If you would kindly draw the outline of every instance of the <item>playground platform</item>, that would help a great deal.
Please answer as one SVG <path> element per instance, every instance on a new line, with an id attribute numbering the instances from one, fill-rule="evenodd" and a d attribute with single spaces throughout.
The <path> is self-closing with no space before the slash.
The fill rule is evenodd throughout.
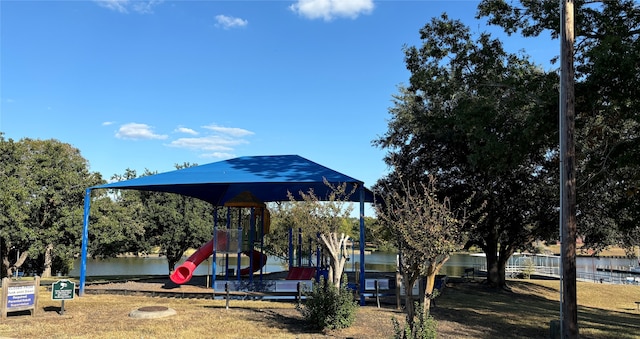
<path id="1" fill-rule="evenodd" d="M 312 280 L 287 280 L 288 271 L 263 274 L 262 279 L 254 275 L 253 284 L 249 284 L 248 279 L 244 278 L 238 281 L 236 277 L 229 277 L 228 281 L 216 276 L 215 289 L 211 288 L 211 276 L 195 276 L 187 283 L 178 286 L 170 280 L 168 276 L 159 276 L 150 278 L 138 279 L 134 278 L 98 283 L 88 283 L 85 288 L 85 294 L 110 294 L 173 298 L 245 300 L 300 301 L 305 299 L 305 291 L 310 289 Z M 375 304 L 396 304 L 400 302 L 396 293 L 398 292 L 403 296 L 405 292 L 403 286 L 396 292 L 397 282 L 396 272 L 367 272 L 365 278 L 365 302 Z M 354 290 L 354 299 L 358 300 L 357 275 L 353 272 L 346 272 L 349 286 Z M 412 294 L 417 297 L 419 293 L 417 283 Z M 442 284 L 447 284 L 445 279 Z"/>
<path id="2" fill-rule="evenodd" d="M 216 289 L 211 288 L 211 276 L 195 276 L 187 283 L 180 285 L 173 283 L 167 275 L 141 279 L 133 276 L 116 281 L 100 282 L 87 282 L 85 289 L 85 294 L 106 294 L 139 295 L 181 298 L 202 298 L 209 299 L 223 296 L 227 294 L 224 287 L 227 281 L 231 287 L 229 294 L 236 297 L 254 298 L 269 297 L 276 299 L 275 297 L 284 297 L 281 299 L 292 299 L 298 294 L 296 283 L 304 280 L 285 280 L 289 272 L 283 271 L 263 274 L 262 278 L 258 275 L 253 276 L 253 285 L 258 287 L 245 289 L 238 285 L 248 286 L 248 279 L 244 277 L 238 281 L 236 276 L 223 277 L 217 276 L 215 283 Z M 366 280 L 375 279 L 395 279 L 395 272 L 366 272 Z M 346 272 L 349 286 L 357 285 L 355 272 Z M 260 291 L 260 286 L 276 285 L 281 286 L 280 290 Z"/>

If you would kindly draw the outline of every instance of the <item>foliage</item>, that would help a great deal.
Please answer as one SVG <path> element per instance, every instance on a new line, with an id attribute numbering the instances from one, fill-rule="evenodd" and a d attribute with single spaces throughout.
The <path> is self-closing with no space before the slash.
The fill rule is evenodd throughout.
<path id="1" fill-rule="evenodd" d="M 640 198 L 640 170 L 640 79 L 637 75 L 640 56 L 640 7 L 636 1 L 574 1 L 576 39 L 575 52 L 576 82 L 575 87 L 577 177 L 579 181 L 577 189 L 577 219 L 578 231 L 583 238 L 587 247 L 599 250 L 611 245 L 623 246 L 629 249 L 640 244 Z M 503 0 L 485 0 L 480 4 L 478 15 L 487 17 L 490 23 L 500 26 L 510 34 L 520 33 L 524 36 L 536 36 L 549 31 L 554 38 L 559 35 L 559 23 L 558 2 L 553 0 L 512 2 L 508 4 Z"/>
<path id="2" fill-rule="evenodd" d="M 403 329 L 401 328 L 399 323 L 396 318 L 392 318 L 395 336 L 394 334 L 394 339 L 435 339 L 437 336 L 437 321 L 429 314 L 425 312 L 423 307 L 420 307 L 419 303 L 415 303 L 414 308 L 419 310 L 413 319 L 410 320 L 407 314 L 407 321 Z"/>
<path id="3" fill-rule="evenodd" d="M 536 269 L 534 260 L 531 258 L 525 258 L 522 262 L 521 264 L 523 268 L 522 269 L 521 273 L 523 277 L 523 278 L 528 279 L 532 276 L 531 275 L 535 273 Z"/>
<path id="4" fill-rule="evenodd" d="M 265 235 L 265 250 L 272 256 L 274 256 L 286 262 L 289 258 L 289 254 L 288 247 L 289 229 L 293 224 L 288 210 L 293 205 L 289 203 L 269 203 L 269 209 L 271 212 L 271 226 L 270 233 Z M 379 219 L 372 217 L 364 217 L 365 229 L 365 243 L 371 243 L 379 252 L 396 252 L 397 250 L 393 236 L 388 229 L 381 223 Z M 350 216 L 346 221 L 350 227 L 343 229 L 350 238 L 355 239 L 359 239 L 360 227 L 360 220 Z M 312 232 L 305 232 L 303 243 L 317 242 L 317 235 Z"/>
<path id="5" fill-rule="evenodd" d="M 437 198 L 436 183 L 435 179 L 432 175 L 427 183 L 416 183 L 404 182 L 402 175 L 398 180 L 394 180 L 395 186 L 388 182 L 384 185 L 379 182 L 376 190 L 384 200 L 376 204 L 376 211 L 379 218 L 395 236 L 397 245 L 400 250 L 400 269 L 406 289 L 407 318 L 411 322 L 414 318 L 412 287 L 419 278 L 426 278 L 427 283 L 422 304 L 425 309 L 420 312 L 428 312 L 431 298 L 433 295 L 436 275 L 449 258 L 450 254 L 462 248 L 465 238 L 462 228 L 466 218 L 464 214 L 457 216 L 451 208 L 449 199 L 445 198 L 441 201 Z M 408 325 L 413 329 L 413 323 Z"/>
<path id="6" fill-rule="evenodd" d="M 145 236 L 144 224 L 138 217 L 142 212 L 142 204 L 137 195 L 111 192 L 104 192 L 96 189 L 93 193 L 89 225 L 91 230 L 89 234 L 88 252 L 95 258 L 105 258 L 114 257 L 123 253 L 148 253 L 151 247 Z"/>
<path id="7" fill-rule="evenodd" d="M 384 160 L 393 170 L 379 182 L 391 184 L 400 180 L 415 182 L 428 181 L 428 175 L 438 175 L 438 193 L 448 197 L 454 205 L 460 204 L 475 193 L 469 205 L 470 210 L 476 210 L 486 204 L 482 214 L 476 214 L 468 225 L 469 246 L 478 246 L 487 254 L 488 280 L 495 287 L 505 286 L 505 265 L 512 253 L 539 238 L 544 240 L 552 238 L 557 232 L 556 190 L 558 117 L 557 74 L 545 72 L 529 61 L 527 56 L 505 52 L 500 41 L 485 33 L 473 38 L 468 27 L 443 15 L 433 19 L 420 30 L 422 47 L 405 47 L 406 65 L 411 74 L 409 86 L 400 88 L 400 92 L 395 96 L 387 133 L 373 142 L 379 147 L 388 150 Z"/>
<path id="8" fill-rule="evenodd" d="M 317 197 L 312 189 L 306 192 L 301 191 L 296 195 L 288 191 L 291 206 L 286 213 L 289 226 L 295 229 L 300 228 L 305 233 L 310 235 L 308 239 L 321 246 L 328 261 L 329 270 L 328 279 L 337 289 L 341 284 L 341 280 L 347 258 L 346 245 L 349 238 L 350 226 L 348 220 L 353 207 L 348 199 L 358 188 L 354 185 L 351 191 L 347 191 L 347 183 L 334 186 L 325 179 L 323 183 L 332 189 L 328 196 L 323 198 Z"/>
<path id="9" fill-rule="evenodd" d="M 0 232 L 3 268 L 2 275 L 11 274 L 12 270 L 25 266 L 44 277 L 50 276 L 53 271 L 67 272 L 80 245 L 85 189 L 103 182 L 99 174 L 89 172 L 87 162 L 76 148 L 56 140 L 38 140 L 25 138 L 17 142 L 0 137 L 0 146 L 2 153 L 0 198 L 6 207 L 0 216 L 2 227 Z"/>
<path id="10" fill-rule="evenodd" d="M 20 267 L 22 262 L 11 263 L 11 258 L 15 258 L 18 252 L 24 253 L 29 247 L 29 238 L 33 236 L 32 231 L 27 225 L 29 206 L 25 203 L 28 198 L 30 185 L 26 167 L 21 165 L 21 159 L 23 155 L 23 143 L 15 142 L 11 139 L 5 140 L 0 131 L 0 203 L 2 207 L 0 211 L 0 277 L 10 276 L 13 271 L 12 266 Z"/>
<path id="11" fill-rule="evenodd" d="M 364 218 L 365 226 L 365 242 L 373 244 L 377 251 L 389 253 L 398 251 L 395 237 L 392 231 L 385 225 L 383 221 L 378 218 L 366 217 Z M 354 233 L 359 234 L 359 220 L 355 220 L 354 227 Z"/>
<path id="12" fill-rule="evenodd" d="M 159 246 L 161 251 L 167 258 L 169 273 L 175 269 L 175 265 L 182 257 L 188 248 L 197 248 L 212 238 L 213 210 L 211 205 L 203 201 L 190 197 L 172 193 L 140 191 L 140 199 L 144 208 L 141 214 L 144 221 L 145 236 L 151 246 Z M 176 170 L 196 165 L 185 164 L 176 166 Z M 154 175 L 148 169 L 143 175 Z"/>
<path id="13" fill-rule="evenodd" d="M 289 260 L 289 230 L 295 226 L 291 215 L 293 204 L 284 202 L 285 203 L 269 203 L 268 208 L 271 214 L 271 221 L 269 233 L 265 234 L 264 242 L 264 250 L 271 256 L 277 257 L 284 261 Z M 310 239 L 316 239 L 312 232 L 304 232 L 305 239 L 302 241 L 308 244 Z M 298 239 L 292 239 L 295 243 Z"/>
<path id="14" fill-rule="evenodd" d="M 306 294 L 307 298 L 303 306 L 297 307 L 307 322 L 316 330 L 331 330 L 349 327 L 355 319 L 355 315 L 357 308 L 357 304 L 353 297 L 352 291 L 346 287 L 346 275 L 341 286 L 337 287 L 322 277 L 319 282 L 314 284 L 310 293 Z"/>
<path id="15" fill-rule="evenodd" d="M 167 259 L 169 272 L 173 271 L 177 262 L 182 258 L 186 249 L 199 247 L 212 237 L 213 213 L 213 207 L 206 202 L 193 198 L 176 194 L 151 191 L 125 190 L 112 190 L 94 200 L 92 211 L 97 209 L 98 213 L 92 220 L 92 227 L 95 231 L 90 234 L 90 252 L 95 257 L 110 257 L 121 253 L 134 252 L 132 253 L 148 252 L 154 247 L 158 247 Z M 112 179 L 116 181 L 130 180 L 136 178 L 137 174 L 135 170 L 128 169 L 121 175 L 114 175 Z M 181 165 L 176 165 L 176 170 L 196 165 L 186 163 Z M 143 176 L 156 174 L 146 169 Z M 105 231 L 110 228 L 114 230 L 110 233 Z"/>

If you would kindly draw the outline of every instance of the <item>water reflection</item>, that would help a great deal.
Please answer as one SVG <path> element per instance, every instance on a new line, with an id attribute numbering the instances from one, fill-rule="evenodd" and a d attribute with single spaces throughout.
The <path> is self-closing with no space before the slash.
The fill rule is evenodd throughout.
<path id="1" fill-rule="evenodd" d="M 87 276 L 129 275 L 133 274 L 146 275 L 163 275 L 169 272 L 168 265 L 165 257 L 149 256 L 145 257 L 126 257 L 103 259 L 87 259 Z M 396 268 L 396 253 L 389 253 L 375 252 L 365 255 L 365 270 L 373 272 L 394 272 Z M 442 274 L 453 275 L 460 275 L 465 267 L 473 267 L 473 258 L 467 255 L 454 255 L 447 263 Z M 283 271 L 287 269 L 286 262 L 273 257 L 269 257 L 263 271 L 264 273 Z M 208 259 L 198 266 L 194 273 L 196 275 L 203 275 L 212 273 L 212 260 Z M 344 269 L 350 272 L 359 270 L 360 257 L 351 255 Z M 225 265 L 225 258 L 216 258 L 217 272 L 223 272 Z M 80 276 L 80 263 L 78 259 L 74 264 L 74 269 L 70 272 L 70 276 Z M 229 257 L 229 268 L 237 269 L 237 257 Z M 249 266 L 249 258 L 241 255 L 241 268 Z"/>
<path id="2" fill-rule="evenodd" d="M 169 272 L 166 258 L 155 256 L 145 257 L 127 257 L 104 259 L 87 259 L 87 276 L 132 275 L 163 275 Z M 481 268 L 486 265 L 484 257 L 474 256 L 466 254 L 453 254 L 439 273 L 451 276 L 462 276 L 464 268 L 471 267 Z M 608 267 L 629 267 L 631 260 L 627 259 L 606 258 L 578 257 L 576 264 L 578 273 L 592 274 L 597 272 L 597 268 Z M 396 268 L 396 253 L 389 253 L 375 252 L 365 255 L 365 270 L 372 272 L 394 272 Z M 269 257 L 263 272 L 276 272 L 286 270 L 287 263 L 273 257 Z M 196 268 L 194 275 L 206 275 L 212 273 L 212 262 L 211 257 Z M 359 269 L 359 254 L 351 255 L 344 269 L 351 272 Z M 217 273 L 224 272 L 225 262 L 225 257 L 220 257 L 216 259 Z M 80 260 L 75 260 L 74 269 L 70 272 L 70 276 L 80 276 Z M 229 268 L 237 269 L 237 257 L 229 257 Z M 249 266 L 249 257 L 241 256 L 241 268 Z M 547 263 L 551 266 L 557 266 L 559 263 Z"/>

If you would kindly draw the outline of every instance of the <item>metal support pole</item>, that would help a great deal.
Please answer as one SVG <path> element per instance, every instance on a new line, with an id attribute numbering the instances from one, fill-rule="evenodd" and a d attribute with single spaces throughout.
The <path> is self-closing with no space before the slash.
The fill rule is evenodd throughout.
<path id="1" fill-rule="evenodd" d="M 239 238 L 243 241 L 239 241 L 239 244 L 237 252 L 237 262 L 236 273 L 237 281 L 241 281 L 241 273 L 240 275 L 241 267 L 241 258 L 242 250 L 244 239 L 242 238 L 242 234 L 243 230 L 241 222 L 241 215 L 239 207 L 238 210 L 238 215 L 237 226 L 239 231 Z M 229 219 L 229 224 L 231 221 L 231 212 L 232 208 L 228 207 Z"/>
<path id="2" fill-rule="evenodd" d="M 293 239 L 293 231 L 291 227 L 290 227 L 288 231 L 289 252 L 289 268 L 293 267 L 294 265 L 294 258 Z"/>
<path id="3" fill-rule="evenodd" d="M 249 279 L 249 283 L 253 283 L 254 274 L 253 269 L 255 264 L 253 258 L 253 254 L 255 238 L 254 237 L 256 224 L 255 226 L 255 211 L 252 206 L 250 209 L 250 218 L 249 225 L 250 223 L 249 242 Z"/>
<path id="4" fill-rule="evenodd" d="M 217 258 L 217 250 L 216 252 L 218 239 L 217 230 L 216 226 L 214 225 L 213 232 L 212 256 L 212 263 L 211 265 L 212 271 L 211 288 L 215 289 L 216 278 L 217 262 L 216 264 Z M 214 223 L 215 224 L 215 220 Z"/>
<path id="5" fill-rule="evenodd" d="M 91 189 L 86 189 L 85 194 L 84 209 L 83 230 L 82 237 L 81 258 L 80 271 L 79 294 L 80 297 L 84 296 L 86 276 L 87 253 L 88 243 L 88 231 L 90 211 L 90 207 Z"/>
<path id="6" fill-rule="evenodd" d="M 364 197 L 365 193 L 364 188 L 364 184 L 360 188 L 360 236 L 359 234 L 360 242 L 360 268 L 359 283 L 360 303 L 361 307 L 365 305 L 365 294 L 364 296 L 365 288 L 365 233 L 364 216 L 365 212 L 364 205 Z"/>

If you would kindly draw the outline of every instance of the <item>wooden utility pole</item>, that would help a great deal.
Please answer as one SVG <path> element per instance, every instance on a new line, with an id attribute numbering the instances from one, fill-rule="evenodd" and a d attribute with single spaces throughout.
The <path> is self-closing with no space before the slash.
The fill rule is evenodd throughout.
<path id="1" fill-rule="evenodd" d="M 561 332 L 562 338 L 578 338 L 577 312 L 576 269 L 576 208 L 575 149 L 574 133 L 575 129 L 574 61 L 574 0 L 561 0 L 560 10 L 561 42 L 560 107 L 560 225 L 562 266 L 561 273 Z"/>

